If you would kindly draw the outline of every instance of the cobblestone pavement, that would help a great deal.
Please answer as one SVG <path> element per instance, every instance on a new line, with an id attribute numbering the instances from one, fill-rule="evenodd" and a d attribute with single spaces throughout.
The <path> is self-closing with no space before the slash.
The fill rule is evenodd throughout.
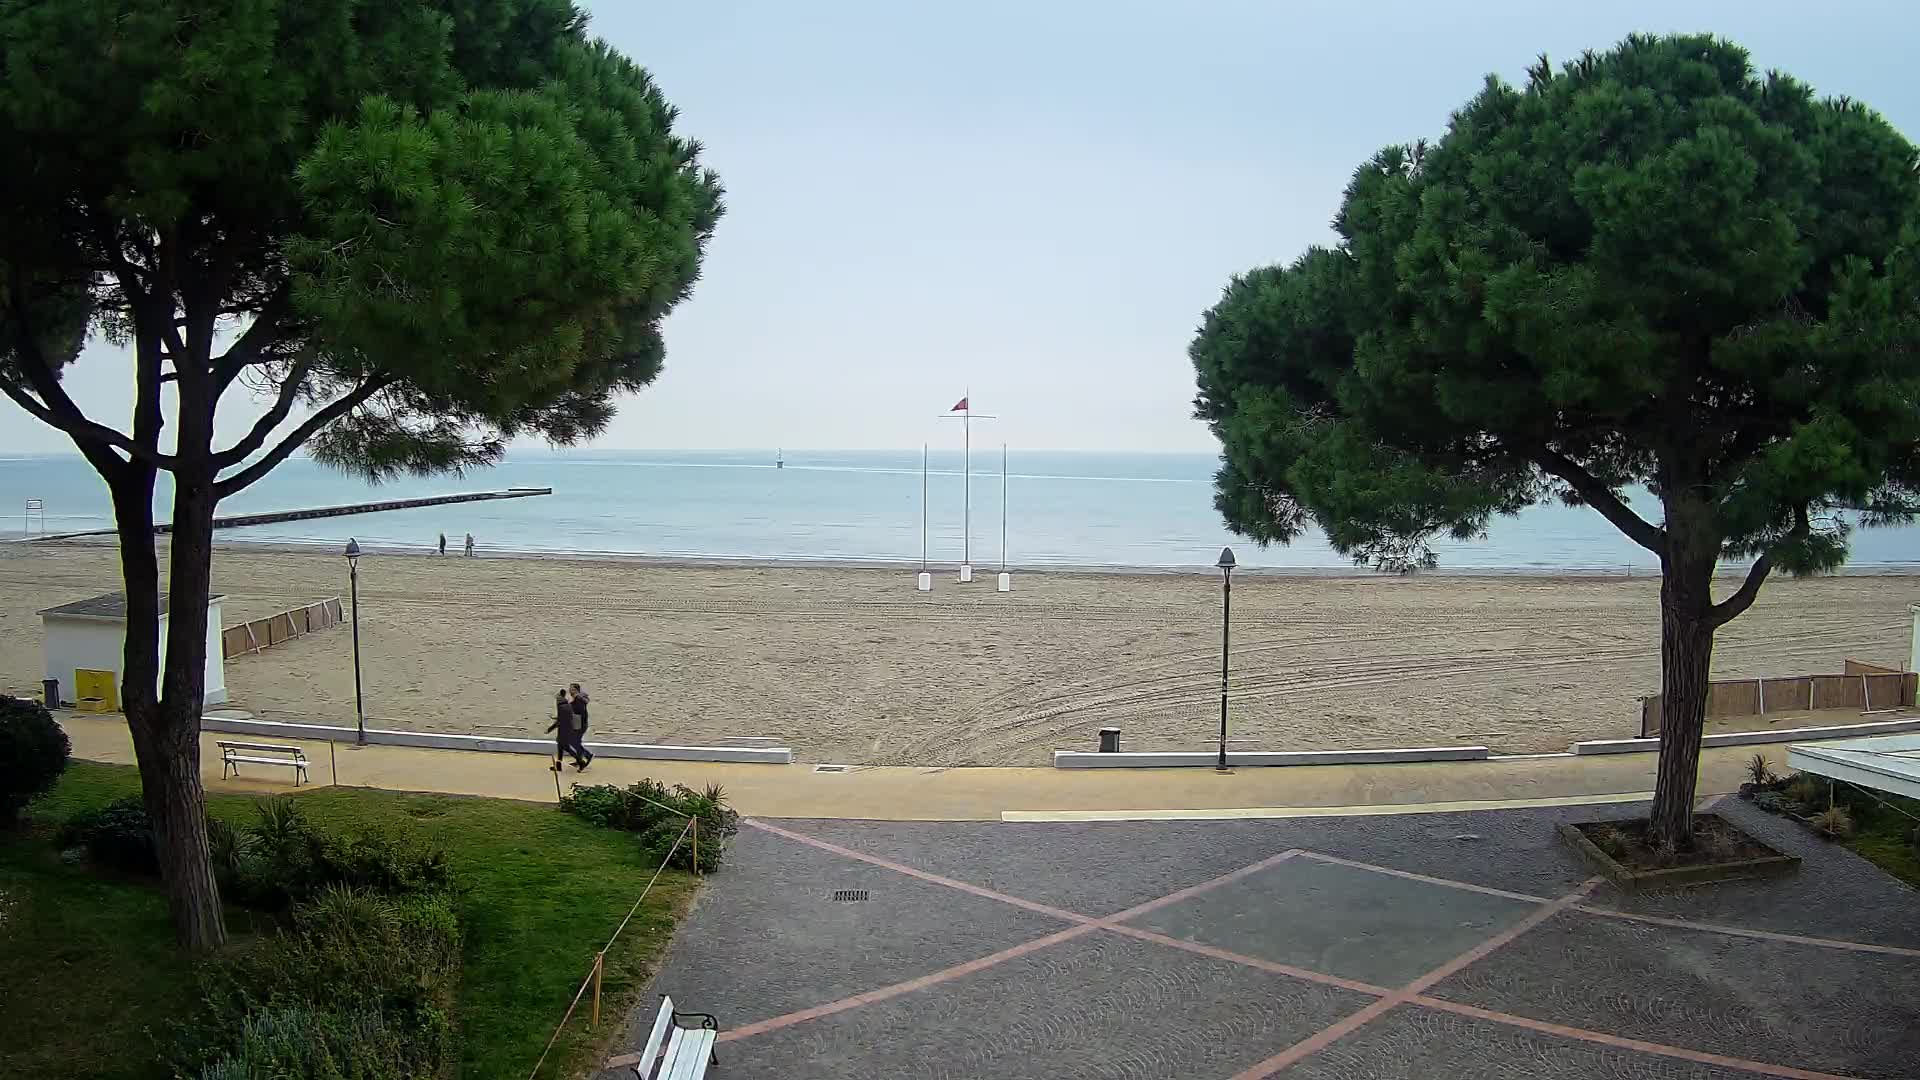
<path id="1" fill-rule="evenodd" d="M 652 990 L 722 1021 L 715 1080 L 1170 1078 L 1595 1078 L 1722 1080 L 1751 1077 L 1920 1077 L 1920 896 L 1844 850 L 1731 801 L 1720 810 L 1751 832 L 1806 859 L 1799 877 L 1627 897 L 1596 881 L 1555 839 L 1554 824 L 1641 811 L 1624 805 L 1345 819 L 1047 824 L 808 821 L 753 821 L 677 936 Z M 601 1077 L 622 1080 L 658 1005 L 650 995 Z"/>

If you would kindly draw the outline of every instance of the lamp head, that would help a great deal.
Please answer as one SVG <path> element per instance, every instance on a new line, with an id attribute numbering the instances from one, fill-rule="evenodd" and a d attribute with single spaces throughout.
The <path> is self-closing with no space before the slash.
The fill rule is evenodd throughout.
<path id="1" fill-rule="evenodd" d="M 349 562 L 350 566 L 354 565 L 357 559 L 361 554 L 361 550 L 356 539 L 350 537 L 344 551 L 344 555 Z"/>
<path id="2" fill-rule="evenodd" d="M 1236 559 L 1230 547 L 1223 547 L 1216 564 L 1224 572 L 1230 572 L 1236 565 Z"/>

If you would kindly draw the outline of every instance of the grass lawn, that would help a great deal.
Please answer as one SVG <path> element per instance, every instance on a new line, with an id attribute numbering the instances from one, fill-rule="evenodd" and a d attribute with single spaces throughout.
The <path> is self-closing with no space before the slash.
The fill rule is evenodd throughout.
<path id="1" fill-rule="evenodd" d="M 1856 815 L 1858 830 L 1853 838 L 1845 842 L 1847 847 L 1908 884 L 1920 889 L 1920 860 L 1911 841 L 1915 829 L 1920 827 L 1920 801 L 1905 799 L 1894 796 L 1882 796 L 1885 802 L 1898 810 L 1875 804 L 1873 810 Z"/>
<path id="2" fill-rule="evenodd" d="M 308 820 L 342 832 L 383 832 L 426 839 L 446 849 L 463 888 L 458 904 L 466 943 L 457 1014 L 461 1080 L 525 1078 L 592 962 L 651 875 L 629 834 L 592 828 L 550 806 L 499 800 L 328 787 L 310 789 L 297 797 Z M 45 832 L 73 813 L 140 789 L 133 768 L 75 761 L 57 789 L 29 809 L 38 833 L 0 834 L 0 1076 L 69 1077 L 155 1076 L 156 1035 L 196 1003 L 192 966 L 173 948 L 165 906 L 155 883 L 109 876 L 61 862 Z M 669 870 L 609 953 L 603 984 L 603 1017 L 598 1031 L 587 1028 L 584 1002 L 539 1075 L 557 1077 L 585 1074 L 620 1026 L 696 886 L 691 875 Z M 254 796 L 210 795 L 210 812 L 237 823 L 252 819 Z M 235 910 L 228 924 L 237 935 L 253 932 L 253 917 Z"/>

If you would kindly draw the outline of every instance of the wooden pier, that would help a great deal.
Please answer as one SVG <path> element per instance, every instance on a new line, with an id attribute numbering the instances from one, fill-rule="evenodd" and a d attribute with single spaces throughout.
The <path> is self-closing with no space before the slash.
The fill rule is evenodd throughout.
<path id="1" fill-rule="evenodd" d="M 259 513 L 218 516 L 212 521 L 215 529 L 251 526 L 471 502 L 530 497 L 553 494 L 550 487 L 516 487 L 503 490 L 462 493 Z M 27 541 L 56 540 L 115 534 L 113 528 L 23 538 Z M 171 523 L 160 523 L 155 526 L 156 535 L 172 532 Z"/>

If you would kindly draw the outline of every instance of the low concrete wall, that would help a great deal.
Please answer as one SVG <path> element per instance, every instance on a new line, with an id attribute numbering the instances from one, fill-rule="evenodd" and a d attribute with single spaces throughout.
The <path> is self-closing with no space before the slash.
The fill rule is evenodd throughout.
<path id="1" fill-rule="evenodd" d="M 614 743 L 590 743 L 585 745 L 597 756 L 615 758 L 785 764 L 793 763 L 793 751 L 785 747 L 764 747 L 675 746 Z M 368 744 L 392 745 L 444 749 L 535 754 L 552 757 L 556 745 L 552 739 L 530 739 L 423 732 L 405 732 L 369 728 L 366 733 Z M 202 730 L 270 737 L 355 742 L 357 730 L 338 726 L 216 717 L 203 717 Z"/>
<path id="2" fill-rule="evenodd" d="M 1849 725 L 1720 733 L 1705 735 L 1702 740 L 1702 747 L 1741 745 L 1868 736 L 1920 730 L 1920 718 Z M 1658 751 L 1661 741 L 1658 737 L 1613 740 L 1599 740 L 1575 743 L 1571 751 L 1577 755 L 1609 754 Z"/>
<path id="3" fill-rule="evenodd" d="M 1290 766 L 1468 760 L 1484 760 L 1490 756 L 1489 748 L 1482 746 L 1275 752 L 1229 750 L 1227 757 L 1229 766 Z M 1212 767 L 1219 761 L 1217 751 L 1187 752 L 1140 752 L 1112 753 L 1055 751 L 1052 758 L 1054 768 L 1131 768 Z"/>

